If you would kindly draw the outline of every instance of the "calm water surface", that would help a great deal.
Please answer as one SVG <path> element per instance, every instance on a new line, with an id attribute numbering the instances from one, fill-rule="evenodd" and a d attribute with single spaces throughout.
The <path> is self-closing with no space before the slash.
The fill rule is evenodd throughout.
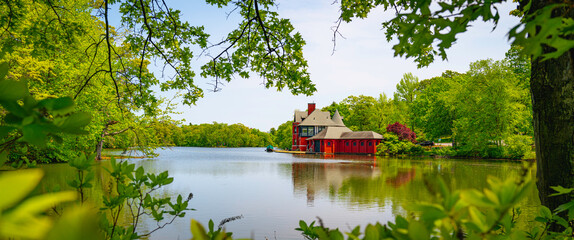
<path id="1" fill-rule="evenodd" d="M 368 223 L 392 221 L 397 214 L 406 215 L 405 206 L 416 201 L 427 200 L 431 197 L 423 184 L 423 175 L 434 177 L 442 176 L 452 189 L 462 189 L 472 187 L 482 188 L 486 186 L 486 175 L 492 175 L 502 178 L 517 177 L 522 163 L 509 161 L 490 161 L 468 160 L 387 158 L 360 156 L 342 156 L 330 157 L 310 155 L 296 155 L 264 152 L 264 148 L 237 148 L 233 149 L 193 148 L 177 147 L 158 151 L 159 157 L 151 159 L 127 159 L 153 173 L 168 171 L 175 181 L 156 194 L 164 196 L 188 195 L 191 191 L 194 196 L 189 206 L 197 210 L 188 212 L 185 218 L 178 219 L 173 223 L 151 235 L 150 239 L 190 239 L 189 223 L 192 217 L 206 226 L 210 218 L 217 224 L 224 218 L 242 215 L 243 218 L 226 224 L 226 230 L 234 233 L 234 237 L 251 237 L 257 239 L 303 239 L 295 229 L 299 220 L 314 221 L 318 215 L 328 227 L 337 227 L 345 231 L 354 226 Z M 64 186 L 73 173 L 67 165 L 46 165 L 45 190 L 57 185 Z M 523 214 L 520 225 L 526 226 L 539 202 L 533 191 L 522 204 Z M 90 195 L 97 201 L 101 201 L 102 183 L 107 175 L 101 168 L 97 168 L 97 182 Z M 154 228 L 155 223 L 148 221 L 138 229 L 141 233 Z"/>

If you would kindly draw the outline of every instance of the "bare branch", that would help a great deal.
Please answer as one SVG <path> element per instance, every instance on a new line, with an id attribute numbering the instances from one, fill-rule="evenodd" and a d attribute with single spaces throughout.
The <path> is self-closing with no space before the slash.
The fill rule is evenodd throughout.
<path id="1" fill-rule="evenodd" d="M 8 15 L 9 17 L 7 25 L 3 33 L 6 32 L 10 33 L 9 29 L 12 24 L 12 22 L 14 14 L 14 10 L 12 8 L 11 1 L 9 0 L 4 0 L 4 1 L 7 7 L 8 6 L 9 11 Z"/>
<path id="2" fill-rule="evenodd" d="M 99 70 L 98 70 L 88 77 L 84 83 L 81 87 L 76 93 L 74 97 L 75 100 L 78 96 L 88 84 L 92 78 L 98 74 L 98 73 L 103 72 L 109 72 L 106 70 L 101 69 Z"/>
<path id="3" fill-rule="evenodd" d="M 104 14 L 105 18 L 105 31 L 107 46 L 109 74 L 113 82 L 115 87 L 118 104 L 119 107 L 120 103 L 120 93 L 119 88 L 114 76 L 112 65 L 112 56 L 111 58 L 112 53 L 110 39 L 110 31 L 109 26 L 108 11 L 109 9 L 108 4 L 108 0 L 105 0 L 104 4 L 105 12 Z"/>
<path id="4" fill-rule="evenodd" d="M 177 67 L 174 66 L 172 62 L 165 54 L 156 44 L 151 37 L 153 34 L 153 30 L 149 24 L 148 19 L 147 13 L 145 9 L 145 5 L 143 1 L 144 0 L 139 0 L 141 8 L 144 24 L 146 27 L 148 31 L 148 38 L 150 38 L 150 42 L 154 47 L 162 56 L 162 57 L 167 64 L 170 65 L 177 75 L 181 76 L 181 74 Z"/>
<path id="5" fill-rule="evenodd" d="M 264 35 L 264 36 L 267 46 L 269 50 L 272 49 L 270 45 L 270 41 L 268 36 L 267 33 L 266 28 L 261 18 L 260 13 L 258 7 L 258 5 L 257 0 L 254 0 L 254 4 L 256 17 L 259 24 L 261 28 Z"/>
<path id="6" fill-rule="evenodd" d="M 106 132 L 105 131 L 104 136 L 112 136 L 120 134 L 128 130 L 132 129 L 131 125 L 130 127 L 125 128 L 119 131 L 113 132 L 109 132 L 111 133 Z"/>
<path id="7" fill-rule="evenodd" d="M 338 35 L 340 37 L 344 39 L 346 38 L 340 33 L 339 29 L 343 21 L 344 20 L 340 17 L 336 22 L 337 25 L 332 27 L 333 35 L 332 41 L 333 43 L 333 47 L 332 54 L 333 56 L 336 50 L 336 40 Z"/>

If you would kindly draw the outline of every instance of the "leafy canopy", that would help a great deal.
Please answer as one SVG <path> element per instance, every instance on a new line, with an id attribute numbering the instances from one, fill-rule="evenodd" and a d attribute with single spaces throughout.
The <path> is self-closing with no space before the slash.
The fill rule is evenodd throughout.
<path id="1" fill-rule="evenodd" d="M 395 55 L 408 58 L 414 58 L 419 67 L 429 66 L 438 56 L 443 60 L 447 59 L 446 49 L 450 48 L 456 41 L 457 34 L 465 32 L 474 21 L 492 22 L 496 29 L 500 16 L 497 6 L 506 1 L 502 0 L 487 1 L 481 0 L 458 0 L 450 1 L 414 0 L 406 1 L 384 0 L 366 0 L 362 1 L 350 0 L 341 0 L 341 10 L 340 21 L 350 22 L 355 18 L 366 18 L 374 8 L 380 7 L 387 11 L 395 11 L 395 16 L 391 19 L 382 23 L 388 41 L 395 39 L 399 41 L 393 47 Z M 510 40 L 514 44 L 524 47 L 523 52 L 528 55 L 545 59 L 558 57 L 574 46 L 574 41 L 570 37 L 574 30 L 574 20 L 567 16 L 568 11 L 564 11 L 568 6 L 564 3 L 552 3 L 540 9 L 532 8 L 532 1 L 524 1 L 520 3 L 519 15 L 523 15 L 523 21 L 511 29 L 508 34 Z M 553 51 L 543 52 L 544 45 L 550 47 Z"/>

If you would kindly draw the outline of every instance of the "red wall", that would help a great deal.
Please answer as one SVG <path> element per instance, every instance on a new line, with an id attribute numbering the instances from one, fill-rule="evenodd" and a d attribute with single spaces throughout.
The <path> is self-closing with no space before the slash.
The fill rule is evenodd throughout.
<path id="1" fill-rule="evenodd" d="M 330 139 L 324 139 L 320 141 L 320 151 L 323 153 L 342 153 L 365 154 L 376 154 L 376 147 L 380 142 L 382 140 L 374 139 L 357 140 L 355 139 L 343 139 L 345 140 L 337 139 L 338 140 Z M 312 150 L 314 149 L 312 141 L 311 143 L 310 141 L 307 147 Z M 303 140 L 307 144 L 304 137 Z M 329 147 L 329 143 L 331 144 Z M 371 144 L 369 147 L 369 143 Z"/>
<path id="2" fill-rule="evenodd" d="M 292 149 L 290 150 L 297 151 L 306 151 L 307 149 L 307 143 L 306 139 L 309 137 L 301 137 L 299 136 L 298 127 L 299 123 L 293 123 L 292 130 Z"/>

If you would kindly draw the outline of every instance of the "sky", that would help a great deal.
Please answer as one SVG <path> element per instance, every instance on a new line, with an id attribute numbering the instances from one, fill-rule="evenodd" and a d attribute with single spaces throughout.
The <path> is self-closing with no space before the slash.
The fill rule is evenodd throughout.
<path id="1" fill-rule="evenodd" d="M 182 113 L 171 117 L 186 123 L 198 124 L 216 122 L 229 124 L 240 123 L 246 126 L 266 131 L 292 119 L 295 110 L 305 110 L 308 103 L 315 103 L 318 109 L 342 100 L 351 95 L 364 95 L 377 97 L 383 93 L 391 98 L 403 74 L 411 72 L 421 80 L 441 75 L 446 70 L 461 72 L 467 71 L 471 62 L 489 58 L 496 60 L 502 59 L 510 46 L 506 35 L 509 30 L 519 22 L 518 18 L 507 15 L 515 6 L 512 2 L 499 6 L 501 18 L 497 27 L 493 32 L 493 23 L 475 22 L 467 32 L 459 35 L 456 43 L 447 51 L 448 61 L 435 60 L 430 66 L 418 69 L 413 59 L 406 59 L 393 56 L 392 43 L 387 42 L 380 24 L 391 15 L 377 8 L 366 19 L 358 19 L 348 24 L 342 24 L 339 30 L 345 38 L 337 38 L 336 50 L 333 55 L 332 29 L 338 16 L 338 5 L 331 0 L 279 0 L 278 12 L 281 17 L 290 19 L 296 31 L 300 32 L 307 43 L 303 51 L 309 65 L 308 71 L 318 91 L 312 96 L 294 96 L 287 89 L 280 93 L 275 89 L 265 89 L 262 79 L 253 74 L 249 80 L 238 77 L 223 86 L 221 91 L 215 92 L 209 91 L 211 79 L 196 78 L 194 82 L 205 90 L 205 96 L 193 106 L 178 106 L 177 111 Z M 229 9 L 220 9 L 207 5 L 202 1 L 171 0 L 167 2 L 169 6 L 182 11 L 183 19 L 194 25 L 205 25 L 206 31 L 212 35 L 211 42 L 217 42 L 223 39 L 224 35 L 238 25 L 238 15 L 228 15 Z M 198 57 L 194 61 L 196 73 L 208 59 L 204 57 Z"/>

